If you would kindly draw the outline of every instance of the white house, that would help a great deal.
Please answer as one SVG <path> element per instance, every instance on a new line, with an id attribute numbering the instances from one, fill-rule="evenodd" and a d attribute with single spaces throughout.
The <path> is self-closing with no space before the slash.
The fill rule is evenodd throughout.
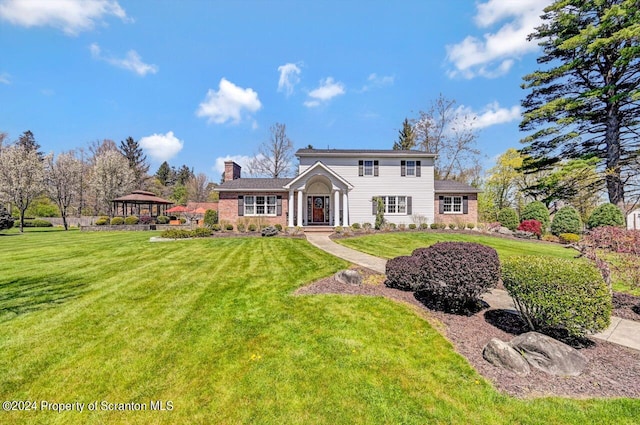
<path id="1" fill-rule="evenodd" d="M 640 209 L 638 209 L 631 211 L 627 216 L 627 229 L 634 230 L 640 230 Z"/>
<path id="2" fill-rule="evenodd" d="M 220 192 L 219 209 L 219 219 L 234 223 L 244 220 L 258 220 L 262 223 L 277 224 L 284 226 L 348 226 L 354 223 L 375 223 L 377 199 L 382 199 L 385 209 L 385 220 L 397 224 L 407 224 L 420 222 L 477 223 L 477 199 L 478 189 L 453 181 L 434 181 L 434 161 L 436 155 L 420 151 L 319 149 L 300 149 L 295 153 L 299 160 L 298 175 L 293 178 L 242 178 L 240 165 L 230 161 L 225 163 L 225 182 L 217 188 Z"/>

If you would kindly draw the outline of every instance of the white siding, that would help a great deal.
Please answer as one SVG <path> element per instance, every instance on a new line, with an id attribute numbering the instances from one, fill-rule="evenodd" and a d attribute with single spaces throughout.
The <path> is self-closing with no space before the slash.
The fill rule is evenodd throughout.
<path id="1" fill-rule="evenodd" d="M 385 217 L 388 222 L 399 224 L 408 224 L 413 223 L 412 215 L 421 214 L 431 224 L 434 220 L 434 181 L 433 158 L 412 156 L 407 158 L 361 157 L 355 155 L 351 157 L 300 157 L 299 173 L 303 172 L 317 161 L 321 161 L 353 186 L 353 190 L 349 191 L 349 215 L 351 223 L 362 223 L 367 222 L 373 224 L 376 216 L 372 213 L 372 197 L 377 196 L 412 196 L 412 214 L 386 214 Z M 401 177 L 401 160 L 421 160 L 421 177 Z M 379 176 L 359 176 L 358 160 L 379 160 Z"/>
<path id="2" fill-rule="evenodd" d="M 631 212 L 627 217 L 627 228 L 631 230 L 640 230 L 640 209 Z"/>

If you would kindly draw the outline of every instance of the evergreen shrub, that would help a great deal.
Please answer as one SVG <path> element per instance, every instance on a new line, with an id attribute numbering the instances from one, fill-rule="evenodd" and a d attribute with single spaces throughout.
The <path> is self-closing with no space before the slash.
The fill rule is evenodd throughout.
<path id="1" fill-rule="evenodd" d="M 507 228 L 512 231 L 516 230 L 519 224 L 518 216 L 515 210 L 511 208 L 504 208 L 498 212 L 498 221 L 502 226 Z"/>
<path id="2" fill-rule="evenodd" d="M 124 219 L 124 224 L 129 225 L 136 225 L 139 223 L 140 219 L 136 216 L 129 216 Z"/>
<path id="3" fill-rule="evenodd" d="M 551 226 L 551 233 L 555 235 L 559 235 L 563 233 L 570 233 L 577 234 L 582 232 L 582 221 L 578 212 L 576 209 L 570 206 L 564 206 L 554 216 Z"/>
<path id="4" fill-rule="evenodd" d="M 591 229 L 602 226 L 623 226 L 625 222 L 625 219 L 620 209 L 615 204 L 607 203 L 596 208 L 589 217 L 586 225 Z"/>
<path id="5" fill-rule="evenodd" d="M 542 229 L 544 233 L 549 226 L 550 221 L 549 216 L 549 211 L 545 204 L 540 201 L 533 201 L 525 206 L 522 212 L 520 219 L 522 221 L 527 220 L 534 219 L 538 221 L 542 224 Z"/>

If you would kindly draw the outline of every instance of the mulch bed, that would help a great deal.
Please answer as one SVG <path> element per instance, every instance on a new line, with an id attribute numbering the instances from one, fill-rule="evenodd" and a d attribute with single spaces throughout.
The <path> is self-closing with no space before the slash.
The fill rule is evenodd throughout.
<path id="1" fill-rule="evenodd" d="M 510 395 L 522 398 L 557 396 L 577 398 L 606 397 L 640 397 L 640 351 L 594 339 L 583 341 L 578 348 L 589 360 L 588 366 L 579 377 L 559 377 L 548 375 L 533 368 L 528 376 L 520 377 L 513 373 L 493 366 L 482 358 L 482 348 L 492 337 L 506 341 L 527 330 L 515 311 L 488 308 L 470 316 L 463 316 L 430 309 L 417 299 L 412 292 L 406 292 L 384 286 L 384 276 L 364 268 L 355 267 L 363 276 L 365 283 L 359 286 L 346 285 L 338 282 L 332 277 L 322 279 L 298 290 L 295 294 L 334 294 L 380 296 L 419 307 L 425 318 L 453 344 L 457 352 L 466 358 L 475 369 L 499 390 Z M 623 294 L 614 294 L 614 315 L 640 321 L 640 297 Z"/>

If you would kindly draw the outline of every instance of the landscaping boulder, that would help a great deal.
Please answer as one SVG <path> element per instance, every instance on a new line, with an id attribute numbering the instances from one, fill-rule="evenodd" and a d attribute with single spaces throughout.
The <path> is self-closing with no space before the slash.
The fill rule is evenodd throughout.
<path id="1" fill-rule="evenodd" d="M 512 347 L 519 351 L 530 365 L 549 374 L 561 376 L 579 376 L 587 365 L 587 358 L 575 349 L 548 336 L 535 332 L 529 332 L 520 335 L 512 339 L 510 343 Z"/>
<path id="2" fill-rule="evenodd" d="M 278 230 L 275 227 L 271 226 L 267 226 L 269 227 L 265 227 L 261 232 L 261 235 L 264 237 L 269 237 L 274 236 L 278 234 Z"/>
<path id="3" fill-rule="evenodd" d="M 504 368 L 520 376 L 525 376 L 530 373 L 530 369 L 529 365 L 522 355 L 511 346 L 510 343 L 504 342 L 496 338 L 492 338 L 485 346 L 483 349 L 483 358 L 495 366 Z"/>
<path id="4" fill-rule="evenodd" d="M 362 276 L 355 270 L 343 270 L 336 273 L 335 278 L 338 282 L 345 284 L 357 286 L 361 285 L 362 281 Z"/>
<path id="5" fill-rule="evenodd" d="M 501 227 L 497 229 L 497 233 L 505 235 L 512 235 L 513 233 L 509 228 L 502 226 Z"/>

